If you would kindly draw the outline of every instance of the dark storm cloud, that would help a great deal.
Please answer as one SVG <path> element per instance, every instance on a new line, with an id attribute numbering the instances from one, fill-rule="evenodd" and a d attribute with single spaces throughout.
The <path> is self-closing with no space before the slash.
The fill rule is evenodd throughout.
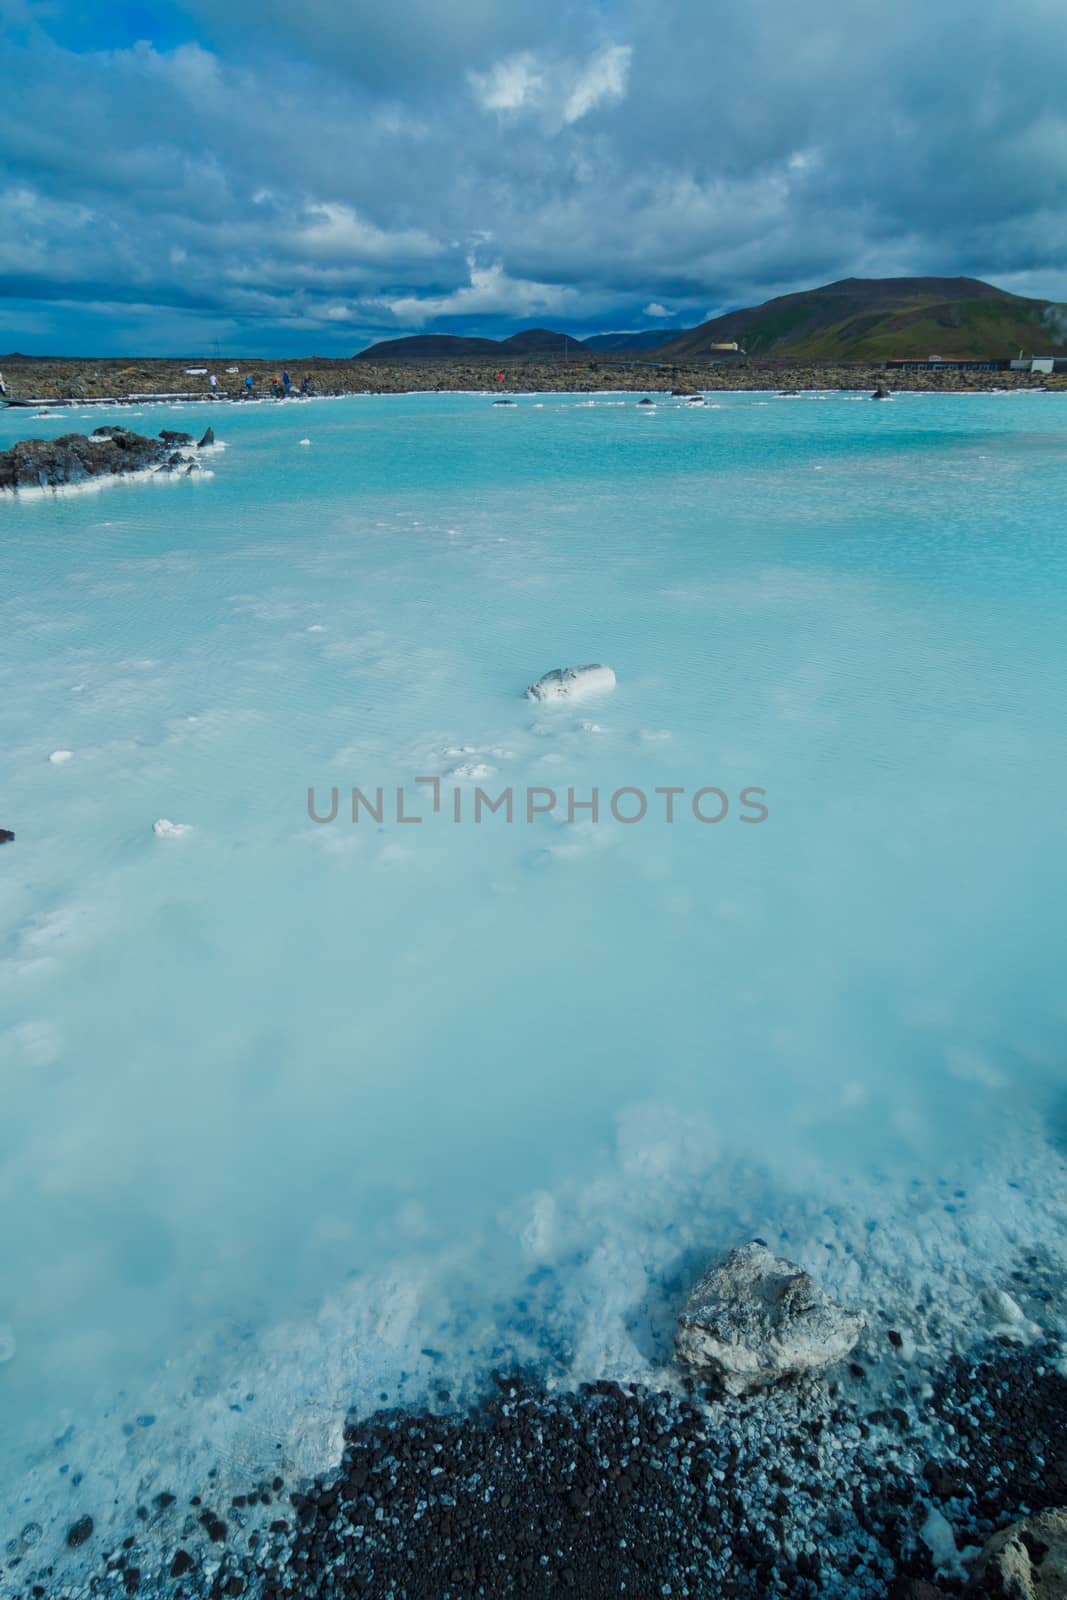
<path id="1" fill-rule="evenodd" d="M 6 84 L 0 212 L 0 290 L 8 299 L 2 345 L 74 342 L 191 348 L 217 337 L 232 347 L 348 350 L 380 334 L 428 327 L 470 332 L 538 321 L 579 329 L 699 320 L 709 312 L 837 276 L 966 272 L 1047 296 L 1067 293 L 1067 126 L 1062 89 L 1067 63 L 1067 12 L 1057 0 L 937 0 L 767 0 L 761 4 L 575 0 L 557 7 L 490 0 L 397 0 L 387 7 L 342 0 L 200 0 L 113 8 L 104 27 L 85 5 L 0 0 Z"/>

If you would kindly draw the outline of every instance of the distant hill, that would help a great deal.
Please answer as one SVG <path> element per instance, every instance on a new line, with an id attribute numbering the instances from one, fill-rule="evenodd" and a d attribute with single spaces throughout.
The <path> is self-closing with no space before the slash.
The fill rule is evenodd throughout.
<path id="1" fill-rule="evenodd" d="M 501 359 L 540 354 L 551 355 L 580 352 L 584 349 L 582 342 L 568 335 L 545 329 L 537 328 L 518 332 L 504 340 L 439 334 L 417 335 L 379 342 L 358 353 L 356 360 L 409 360 L 433 358 L 463 359 L 478 358 Z"/>
<path id="2" fill-rule="evenodd" d="M 775 298 L 758 307 L 730 312 L 663 343 L 655 352 L 665 360 L 681 362 L 709 358 L 711 345 L 736 340 L 749 356 L 788 356 L 812 360 L 877 360 L 937 356 L 1013 357 L 1021 347 L 1027 354 L 1052 354 L 1067 351 L 1067 309 L 1047 302 L 1013 295 L 975 278 L 846 279 L 823 287 Z"/>
<path id="3" fill-rule="evenodd" d="M 536 356 L 641 350 L 671 363 L 711 360 L 714 345 L 736 343 L 751 357 L 781 356 L 814 361 L 879 361 L 897 358 L 958 357 L 1001 358 L 1018 354 L 1067 354 L 1067 306 L 1010 294 L 976 278 L 911 278 L 850 279 L 780 297 L 756 307 L 732 311 L 690 330 L 656 329 L 595 335 L 583 341 L 545 328 L 523 330 L 503 340 L 432 334 L 382 341 L 361 352 L 356 359 L 389 361 L 435 358 L 500 360 Z"/>
<path id="4" fill-rule="evenodd" d="M 603 333 L 586 338 L 583 342 L 585 349 L 609 351 L 644 350 L 657 348 L 666 341 L 683 335 L 687 330 L 676 328 L 659 328 L 640 331 Z"/>

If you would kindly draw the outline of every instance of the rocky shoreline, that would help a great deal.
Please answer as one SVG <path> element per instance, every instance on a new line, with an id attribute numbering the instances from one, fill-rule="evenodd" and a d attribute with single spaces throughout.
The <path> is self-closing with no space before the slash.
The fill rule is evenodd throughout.
<path id="1" fill-rule="evenodd" d="M 16 1600 L 238 1600 L 543 1600 L 572 1593 L 579 1600 L 770 1600 L 947 1600 L 1063 1600 L 1067 1580 L 1067 1375 L 1059 1343 L 1018 1314 L 1039 1342 L 999 1335 L 933 1372 L 916 1363 L 908 1329 L 843 1311 L 806 1274 L 756 1241 L 733 1252 L 696 1286 L 679 1323 L 678 1362 L 664 1389 L 605 1380 L 562 1391 L 542 1372 L 495 1372 L 479 1403 L 463 1411 L 441 1408 L 389 1409 L 345 1423 L 339 1461 L 308 1484 L 287 1482 L 282 1470 L 261 1469 L 244 1480 L 215 1466 L 195 1489 L 142 1474 L 125 1514 L 88 1472 L 71 1478 L 80 1512 L 69 1521 L 60 1558 L 31 1521 L 5 1545 L 0 1591 Z M 1023 1300 L 1048 1304 L 1043 1270 L 1036 1258 L 1015 1274 Z M 686 1354 L 694 1322 L 700 1322 L 715 1351 Z M 743 1357 L 759 1351 L 759 1372 Z"/>
<path id="2" fill-rule="evenodd" d="M 940 1596 L 1003 1594 L 992 1579 L 967 1586 L 962 1555 L 973 1565 L 984 1544 L 1007 1524 L 1067 1502 L 1067 1385 L 1052 1347 L 1021 1349 L 998 1340 L 915 1393 L 902 1370 L 887 1397 L 871 1392 L 863 1353 L 829 1383 L 806 1378 L 760 1398 L 730 1400 L 719 1391 L 676 1393 L 606 1382 L 555 1395 L 523 1375 L 498 1375 L 482 1405 L 464 1415 L 388 1411 L 348 1424 L 337 1468 L 303 1487 L 263 1476 L 222 1499 L 210 1480 L 189 1497 L 156 1486 L 130 1511 L 128 1536 L 102 1546 L 90 1515 L 71 1523 L 66 1540 L 83 1576 L 33 1561 L 40 1530 L 31 1524 L 7 1544 L 4 1562 L 12 1600 L 117 1600 L 130 1595 L 178 1600 L 504 1600 L 513 1596 L 679 1600 L 845 1597 L 849 1600 L 940 1600 Z M 892 1352 L 888 1330 L 880 1330 L 875 1359 Z"/>
<path id="3" fill-rule="evenodd" d="M 66 434 L 52 440 L 27 439 L 0 453 L 0 494 L 75 487 L 135 475 L 192 474 L 201 470 L 197 452 L 215 443 L 210 427 L 197 442 L 190 433 L 164 429 L 153 439 L 117 426 L 98 427 L 90 435 Z"/>
<path id="4" fill-rule="evenodd" d="M 768 390 L 788 393 L 813 390 L 873 392 L 878 386 L 933 392 L 964 392 L 1005 390 L 1059 390 L 1067 388 L 1067 375 L 922 369 L 896 372 L 876 363 L 851 365 L 746 360 L 741 362 L 669 364 L 590 357 L 580 359 L 527 359 L 500 366 L 497 361 L 437 359 L 388 362 L 312 358 L 288 362 L 249 360 L 201 363 L 202 371 L 191 376 L 184 361 L 166 360 L 34 358 L 2 357 L 9 399 L 18 403 L 144 402 L 165 397 L 173 401 L 211 401 L 210 372 L 218 376 L 218 400 L 245 400 L 245 379 L 252 376 L 254 399 L 271 398 L 273 379 L 285 369 L 291 372 L 294 402 L 305 377 L 315 396 L 446 391 L 491 390 L 502 393 L 592 392 L 615 390 L 630 392 Z"/>

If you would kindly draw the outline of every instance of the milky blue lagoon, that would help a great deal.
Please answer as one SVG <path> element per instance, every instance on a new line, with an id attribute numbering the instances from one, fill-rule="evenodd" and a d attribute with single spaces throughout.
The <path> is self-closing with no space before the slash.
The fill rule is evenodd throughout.
<path id="1" fill-rule="evenodd" d="M 709 1258 L 756 1232 L 812 1269 L 845 1301 L 902 1320 L 919 1367 L 1014 1318 L 1011 1273 L 1030 1251 L 1063 1266 L 1067 875 L 1063 698 L 1067 632 L 1067 396 L 778 397 L 747 394 L 701 408 L 545 395 L 494 408 L 486 396 L 422 395 L 270 405 L 0 415 L 0 444 L 118 421 L 140 430 L 216 427 L 213 477 L 0 504 L 0 823 L 18 835 L 0 854 L 0 1346 L 0 1528 L 122 1501 L 212 1464 L 313 1470 L 331 1459 L 344 1407 L 472 1394 L 492 1365 L 535 1361 L 556 1381 L 663 1375 L 678 1298 Z M 597 661 L 615 668 L 615 693 L 556 707 L 530 704 L 521 691 L 548 668 Z M 473 821 L 473 793 L 509 787 L 516 810 Z M 608 801 L 622 787 L 649 797 L 643 821 L 615 821 Z M 689 797 L 720 788 L 730 806 L 721 823 L 698 822 Z M 351 788 L 384 791 L 382 821 L 350 815 Z M 555 790 L 557 810 L 524 820 L 528 788 Z M 763 789 L 766 820 L 742 822 L 744 788 Z M 340 789 L 336 821 L 309 820 L 308 787 L 322 813 Z M 668 825 L 658 786 L 685 790 Z M 440 813 L 416 776 L 442 778 Z M 598 789 L 602 814 L 566 810 Z"/>

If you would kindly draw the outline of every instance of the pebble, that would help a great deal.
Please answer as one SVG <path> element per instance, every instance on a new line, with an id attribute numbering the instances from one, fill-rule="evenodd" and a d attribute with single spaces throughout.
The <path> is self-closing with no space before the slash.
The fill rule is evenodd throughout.
<path id="1" fill-rule="evenodd" d="M 1051 1346 L 1021 1347 L 992 1342 L 969 1359 L 957 1358 L 920 1390 L 865 1391 L 811 1378 L 758 1398 L 700 1403 L 677 1394 L 605 1381 L 558 1394 L 519 1374 L 497 1374 L 482 1403 L 464 1414 L 388 1410 L 346 1424 L 341 1457 L 332 1470 L 295 1490 L 269 1475 L 227 1488 L 228 1523 L 198 1494 L 185 1521 L 138 1522 L 128 1555 L 107 1557 L 83 1593 L 113 1600 L 132 1594 L 194 1600 L 552 1600 L 567 1592 L 588 1600 L 648 1600 L 663 1593 L 680 1600 L 898 1600 L 932 1585 L 958 1594 L 959 1580 L 938 1573 L 926 1531 L 948 1525 L 959 1548 L 975 1546 L 1023 1513 L 1067 1501 L 1067 1383 Z M 13 1600 L 52 1600 L 62 1592 L 49 1577 L 36 1594 L 20 1553 L 22 1589 Z M 86 1516 L 67 1533 L 72 1548 L 88 1540 L 94 1523 Z M 174 1496 L 162 1490 L 152 1503 L 169 1511 Z"/>

